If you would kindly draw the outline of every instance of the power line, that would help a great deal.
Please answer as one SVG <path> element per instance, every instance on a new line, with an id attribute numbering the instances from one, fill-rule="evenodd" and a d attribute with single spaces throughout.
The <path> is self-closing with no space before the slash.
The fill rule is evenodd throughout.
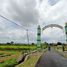
<path id="1" fill-rule="evenodd" d="M 9 19 L 1 15 L 0 16 L 1 17 L 7 20 L 8 21 L 13 23 L 21 27 L 22 28 L 22 26 L 21 26 Z M 29 40 L 28 29 L 23 28 L 23 29 L 27 31 L 27 40 L 29 46 Z"/>
<path id="2" fill-rule="evenodd" d="M 25 25 L 20 25 L 13 21 L 4 16 L 0 14 L 0 18 L 1 17 L 12 23 L 13 23 L 26 30 L 27 29 L 23 26 Z"/>
<path id="3" fill-rule="evenodd" d="M 11 22 L 19 26 L 19 25 L 12 21 L 5 17 L 1 15 L 0 16 L 1 17 L 9 21 L 10 22 Z"/>
<path id="4" fill-rule="evenodd" d="M 22 28 L 27 32 L 26 36 L 27 34 L 27 42 L 29 46 L 29 33 L 28 35 L 29 30 L 25 28 L 24 27 L 24 25 L 20 25 L 13 21 L 9 19 L 2 15 L 0 15 L 0 17 L 1 17 L 12 23 L 16 24 L 17 25 L 21 28 Z"/>
<path id="5" fill-rule="evenodd" d="M 0 15 L 0 17 L 4 18 L 5 19 L 10 22 L 14 23 L 14 24 L 19 26 L 20 27 L 24 27 L 19 25 L 18 24 L 11 20 L 2 15 Z M 23 29 L 27 30 L 24 28 L 23 28 Z"/>

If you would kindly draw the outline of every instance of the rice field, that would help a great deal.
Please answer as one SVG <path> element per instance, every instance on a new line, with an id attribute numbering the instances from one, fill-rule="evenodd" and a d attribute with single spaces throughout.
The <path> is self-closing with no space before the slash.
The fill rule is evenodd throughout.
<path id="1" fill-rule="evenodd" d="M 17 51 L 10 50 L 12 51 L 4 50 L 0 50 L 0 67 L 11 67 L 15 65 L 16 64 L 18 63 L 16 61 L 19 56 L 22 52 L 20 51 L 21 52 Z"/>
<path id="2" fill-rule="evenodd" d="M 18 65 L 17 58 L 18 60 L 19 56 L 24 55 L 22 54 L 27 53 L 32 51 L 37 50 L 37 46 L 35 45 L 0 45 L 0 67 L 16 67 L 14 66 Z M 34 57 L 35 60 L 32 60 L 34 61 L 37 61 L 37 59 L 41 54 L 38 56 L 39 55 L 35 56 L 32 58 L 32 56 L 29 60 L 31 61 Z M 41 47 L 41 48 L 45 49 L 47 47 L 45 46 Z M 26 63 L 26 62 L 25 61 L 25 63 Z M 34 62 L 33 63 L 34 65 Z M 24 65 L 24 67 L 25 67 L 25 66 Z"/>
<path id="3" fill-rule="evenodd" d="M 32 45 L 33 46 L 28 45 L 30 46 L 24 45 L 0 45 L 0 50 L 35 50 L 36 48 L 36 46 L 34 46 Z"/>
<path id="4" fill-rule="evenodd" d="M 0 45 L 0 67 L 13 67 L 18 64 L 17 61 L 18 58 L 21 54 L 26 53 L 30 51 L 32 51 L 36 49 L 36 46 L 31 46 L 17 45 Z"/>

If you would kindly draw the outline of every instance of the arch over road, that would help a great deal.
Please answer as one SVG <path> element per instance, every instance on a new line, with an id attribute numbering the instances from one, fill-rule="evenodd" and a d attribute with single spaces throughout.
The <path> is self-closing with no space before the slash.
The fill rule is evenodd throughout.
<path id="1" fill-rule="evenodd" d="M 63 30 L 63 27 L 61 25 L 55 24 L 50 24 L 46 26 L 41 29 L 44 30 L 50 27 L 57 27 Z"/>

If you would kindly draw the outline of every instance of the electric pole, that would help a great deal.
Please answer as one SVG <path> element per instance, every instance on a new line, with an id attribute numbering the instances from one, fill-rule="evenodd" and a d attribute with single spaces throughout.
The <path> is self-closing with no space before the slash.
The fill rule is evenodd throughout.
<path id="1" fill-rule="evenodd" d="M 27 42 L 29 46 L 29 40 L 28 29 L 26 30 L 27 32 Z"/>

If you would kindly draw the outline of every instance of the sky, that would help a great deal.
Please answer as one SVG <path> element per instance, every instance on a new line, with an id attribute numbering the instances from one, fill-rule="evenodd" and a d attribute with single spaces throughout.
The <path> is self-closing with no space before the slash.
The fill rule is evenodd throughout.
<path id="1" fill-rule="evenodd" d="M 41 27 L 42 28 L 47 25 L 52 24 L 58 24 L 64 27 L 64 26 L 67 21 L 67 0 L 0 0 L 0 42 L 3 43 L 14 41 L 16 43 L 27 43 L 27 31 L 26 31 L 28 28 L 29 42 L 31 43 L 35 42 L 36 44 L 37 34 L 37 26 L 40 25 Z M 64 31 L 56 27 L 57 28 L 47 28 L 46 30 L 42 31 L 42 35 L 41 36 L 42 42 L 56 42 L 60 41 L 61 42 L 65 42 L 65 35 Z M 7 20 L 1 17 L 1 15 L 9 19 L 10 21 Z"/>

